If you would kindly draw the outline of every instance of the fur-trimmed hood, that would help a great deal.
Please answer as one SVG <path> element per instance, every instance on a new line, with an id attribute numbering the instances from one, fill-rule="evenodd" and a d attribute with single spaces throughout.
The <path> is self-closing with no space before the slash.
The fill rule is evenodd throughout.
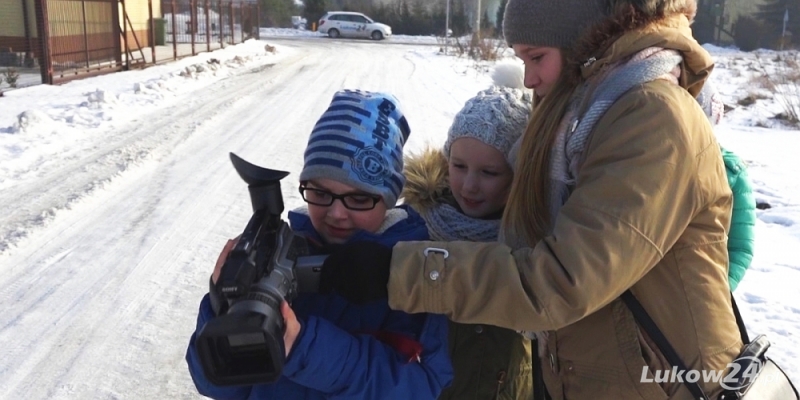
<path id="1" fill-rule="evenodd" d="M 406 156 L 404 162 L 404 172 L 406 179 L 406 183 L 400 197 L 404 203 L 421 213 L 426 213 L 437 205 L 443 203 L 453 204 L 455 202 L 449 189 L 448 174 L 448 162 L 441 150 L 428 147 L 419 153 Z"/>
<path id="2" fill-rule="evenodd" d="M 626 59 L 649 47 L 660 47 L 677 51 L 682 55 L 684 60 L 681 66 L 680 85 L 689 91 L 693 96 L 697 96 L 714 67 L 714 63 L 709 54 L 692 36 L 688 14 L 682 13 L 658 17 L 650 17 L 632 7 L 628 10 L 618 13 L 615 18 L 609 19 L 589 30 L 578 43 L 574 51 L 573 61 L 579 65 L 581 77 L 587 79 L 609 66 Z"/>

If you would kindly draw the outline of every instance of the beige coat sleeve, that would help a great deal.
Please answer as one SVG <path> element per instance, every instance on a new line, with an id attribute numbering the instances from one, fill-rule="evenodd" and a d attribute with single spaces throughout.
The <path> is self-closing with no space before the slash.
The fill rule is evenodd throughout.
<path id="1" fill-rule="evenodd" d="M 705 120 L 696 116 L 700 111 L 686 92 L 650 87 L 661 83 L 654 82 L 626 94 L 604 116 L 595 130 L 574 191 L 558 215 L 552 235 L 531 248 L 514 251 L 499 243 L 441 242 L 401 242 L 394 248 L 389 285 L 390 307 L 408 312 L 428 312 L 444 314 L 458 323 L 486 323 L 519 330 L 536 331 L 559 329 L 585 317 L 609 303 L 641 278 L 663 258 L 665 251 L 673 246 L 690 222 L 703 197 L 698 188 L 697 160 L 708 147 L 692 137 L 692 130 L 711 128 L 696 122 Z M 447 257 L 436 251 L 423 252 L 428 248 L 441 248 L 448 252 Z"/>

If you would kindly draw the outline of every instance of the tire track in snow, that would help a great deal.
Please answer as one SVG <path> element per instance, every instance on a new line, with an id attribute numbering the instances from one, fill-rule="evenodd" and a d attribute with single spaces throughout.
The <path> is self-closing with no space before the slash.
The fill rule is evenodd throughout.
<path id="1" fill-rule="evenodd" d="M 404 56 L 410 48 L 353 42 L 331 47 L 329 43 L 293 43 L 304 55 L 261 72 L 229 78 L 216 90 L 199 93 L 181 109 L 171 108 L 139 119 L 153 130 L 164 129 L 162 139 L 141 162 L 110 180 L 102 189 L 87 194 L 81 190 L 86 182 L 63 175 L 62 189 L 82 196 L 11 250 L 0 256 L 4 274 L 0 278 L 0 302 L 7 306 L 0 318 L 0 369 L 0 398 L 53 399 L 101 398 L 198 398 L 183 360 L 187 341 L 194 328 L 198 301 L 207 290 L 207 280 L 223 242 L 241 231 L 251 212 L 246 186 L 232 169 L 227 153 L 231 150 L 255 164 L 293 172 L 281 185 L 287 210 L 303 204 L 295 186 L 309 132 L 336 90 L 346 87 L 389 91 L 397 94 L 412 125 L 411 141 L 442 143 L 452 115 L 481 85 L 472 86 L 469 81 L 437 72 L 440 66 L 416 60 L 416 67 Z M 33 181 L 26 190 L 55 193 Z M 143 127 L 133 127 L 129 133 L 147 136 Z M 427 90 L 439 90 L 435 96 L 425 96 Z M 97 151 L 114 152 L 110 144 Z M 136 144 L 118 141 L 119 147 Z M 450 90 L 443 97 L 441 86 Z"/>
<path id="2" fill-rule="evenodd" d="M 136 126 L 130 124 L 127 131 L 108 135 L 109 140 L 93 151 L 80 157 L 72 157 L 57 169 L 42 172 L 36 181 L 22 183 L 0 193 L 0 254 L 29 235 L 31 230 L 44 225 L 60 210 L 69 208 L 71 204 L 91 194 L 128 169 L 151 159 L 159 159 L 194 133 L 201 121 L 225 112 L 247 94 L 271 84 L 270 80 L 257 81 L 250 85 L 234 86 L 236 90 L 231 90 L 232 80 L 252 79 L 252 71 L 245 70 L 243 74 L 225 79 L 214 85 L 202 88 L 204 102 L 190 96 L 185 102 L 179 102 L 151 115 Z M 283 60 L 286 65 L 297 61 L 298 57 Z"/>

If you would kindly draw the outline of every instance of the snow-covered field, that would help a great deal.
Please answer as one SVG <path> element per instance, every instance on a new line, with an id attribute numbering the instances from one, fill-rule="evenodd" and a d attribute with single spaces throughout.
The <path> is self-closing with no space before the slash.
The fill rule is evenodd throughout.
<path id="1" fill-rule="evenodd" d="M 409 151 L 443 143 L 450 120 L 466 99 L 490 84 L 489 70 L 470 61 L 438 55 L 435 40 L 394 37 L 384 42 L 332 40 L 270 32 L 270 37 L 156 67 L 81 80 L 61 86 L 37 86 L 7 92 L 0 102 L 0 300 L 4 307 L 0 320 L 0 399 L 198 398 L 182 359 L 187 341 L 194 328 L 196 305 L 207 288 L 207 278 L 224 240 L 241 232 L 251 212 L 246 187 L 231 168 L 227 153 L 232 151 L 257 164 L 292 172 L 282 187 L 288 209 L 301 204 L 295 186 L 308 133 L 336 90 L 344 88 L 391 91 L 402 101 L 412 130 Z M 718 63 L 712 79 L 732 109 L 718 130 L 721 143 L 747 160 L 759 201 L 772 207 L 758 212 L 756 260 L 735 294 L 752 335 L 765 332 L 773 343 L 769 353 L 800 382 L 800 305 L 796 288 L 800 276 L 800 196 L 799 131 L 771 117 L 783 111 L 778 101 L 756 85 L 757 61 L 773 69 L 780 67 L 775 54 L 759 56 L 708 46 Z M 274 54 L 264 50 L 267 42 L 278 49 Z M 741 101 L 752 94 L 755 102 Z"/>

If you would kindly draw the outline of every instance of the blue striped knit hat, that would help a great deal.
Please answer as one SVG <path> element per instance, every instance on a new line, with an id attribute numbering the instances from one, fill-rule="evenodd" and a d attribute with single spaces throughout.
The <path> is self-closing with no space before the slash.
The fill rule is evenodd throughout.
<path id="1" fill-rule="evenodd" d="M 410 133 L 408 124 L 400 108 L 398 100 L 390 94 L 355 90 L 344 90 L 336 93 L 330 105 L 317 122 L 310 135 L 304 158 L 304 166 L 300 176 L 300 181 L 319 179 L 332 179 L 349 185 L 372 194 L 381 195 L 388 208 L 395 206 L 399 195 L 405 183 L 402 149 Z"/>

